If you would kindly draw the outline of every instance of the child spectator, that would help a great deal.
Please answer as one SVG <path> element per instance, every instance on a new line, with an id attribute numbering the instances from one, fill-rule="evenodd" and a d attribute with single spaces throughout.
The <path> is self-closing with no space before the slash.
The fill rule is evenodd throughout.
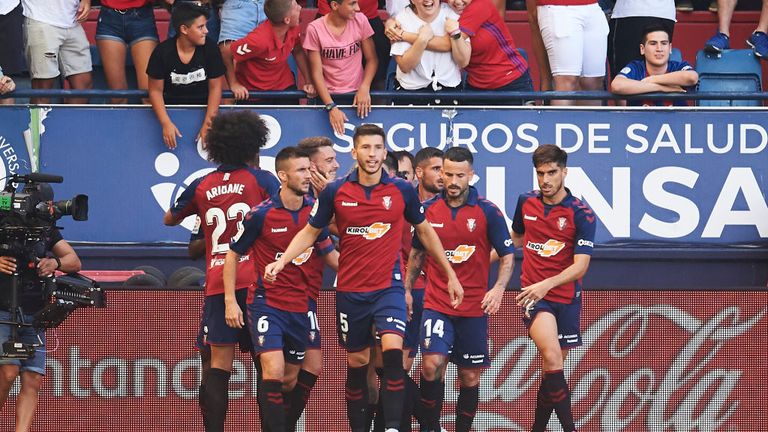
<path id="1" fill-rule="evenodd" d="M 165 0 L 165 2 L 169 7 L 171 14 L 175 7 L 184 3 L 189 3 L 196 4 L 207 9 L 208 11 L 208 19 L 206 25 L 208 32 L 207 37 L 215 42 L 218 42 L 220 31 L 220 21 L 219 17 L 220 11 L 220 7 L 224 0 Z M 167 37 L 171 38 L 176 35 L 174 29 L 171 25 L 168 29 Z"/>
<path id="2" fill-rule="evenodd" d="M 718 32 L 707 41 L 705 45 L 705 51 L 712 53 L 719 53 L 726 49 L 730 49 L 730 23 L 738 0 L 717 0 L 718 28 Z M 763 0 L 759 21 L 757 27 L 747 40 L 746 44 L 752 48 L 755 55 L 762 59 L 768 58 L 768 24 L 768 1 Z"/>
<path id="3" fill-rule="evenodd" d="M 207 9 L 186 4 L 176 7 L 170 20 L 177 33 L 176 37 L 160 43 L 151 55 L 147 69 L 149 80 L 149 99 L 163 130 L 163 141 L 171 150 L 177 146 L 176 138 L 183 136 L 167 114 L 166 105 L 185 104 L 206 104 L 207 108 L 203 122 L 197 137 L 204 143 L 210 123 L 217 112 L 221 99 L 222 82 L 225 69 L 219 52 L 214 42 L 207 39 L 206 20 Z"/>
<path id="4" fill-rule="evenodd" d="M 264 0 L 226 0 L 221 8 L 220 33 L 218 41 L 222 59 L 226 68 L 226 78 L 230 89 L 233 93 L 236 100 L 243 100 L 248 98 L 248 89 L 237 80 L 232 52 L 230 46 L 232 42 L 243 38 L 251 31 L 267 19 L 264 10 Z"/>
<path id="5" fill-rule="evenodd" d="M 359 5 L 359 11 L 365 15 L 374 33 L 372 39 L 374 43 L 376 56 L 379 61 L 373 83 L 373 88 L 378 89 L 384 89 L 390 54 L 390 40 L 385 36 L 384 29 L 384 25 L 379 15 L 379 6 L 380 2 L 377 0 L 358 0 L 354 1 Z M 318 16 L 325 16 L 331 11 L 330 0 L 317 0 Z M 405 4 L 396 6 L 398 13 L 403 7 L 408 5 L 409 0 L 405 0 Z M 401 3 L 402 0 L 395 0 Z"/>
<path id="6" fill-rule="evenodd" d="M 630 62 L 626 67 L 621 70 L 611 84 L 611 92 L 622 95 L 633 95 L 654 92 L 685 92 L 686 87 L 694 86 L 698 81 L 698 74 L 689 63 L 685 62 L 670 61 L 671 46 L 669 34 L 662 26 L 649 26 L 644 33 L 640 49 L 643 59 Z M 636 106 L 687 106 L 686 100 L 677 100 L 629 100 L 627 105 Z"/>
<path id="7" fill-rule="evenodd" d="M 605 76 L 608 27 L 605 16 L 596 0 L 537 0 L 537 10 L 538 22 L 553 77 L 553 86 L 556 91 L 593 91 L 603 89 L 603 81 Z M 571 105 L 574 101 L 554 100 L 552 105 Z M 598 101 L 585 101 L 584 104 L 592 105 L 601 103 Z"/>
<path id="8" fill-rule="evenodd" d="M 87 19 L 90 9 L 90 0 L 23 0 L 24 17 L 24 38 L 27 42 L 26 53 L 33 89 L 51 89 L 57 85 L 59 76 L 63 73 L 72 89 L 80 90 L 92 88 L 92 65 L 89 44 L 81 24 Z M 76 104 L 88 103 L 86 98 L 70 98 L 65 102 Z M 33 104 L 49 104 L 49 98 L 30 98 Z"/>
<path id="9" fill-rule="evenodd" d="M 396 20 L 403 32 L 413 33 L 416 37 L 414 41 L 410 43 L 404 40 L 392 43 L 391 54 L 397 63 L 395 90 L 401 91 L 430 91 L 434 92 L 456 90 L 460 89 L 461 83 L 461 71 L 449 51 L 440 52 L 429 49 L 428 44 L 433 38 L 446 36 L 445 23 L 448 18 L 457 20 L 459 16 L 446 4 L 439 3 L 432 0 L 414 0 L 411 5 L 396 15 Z M 434 101 L 439 104 L 441 100 Z"/>
<path id="10" fill-rule="evenodd" d="M 101 0 L 101 5 L 95 37 L 102 63 L 108 88 L 115 90 L 127 89 L 128 85 L 125 66 L 127 49 L 129 48 L 134 65 L 138 89 L 147 89 L 148 83 L 146 72 L 148 60 L 159 40 L 155 22 L 152 0 Z M 127 99 L 116 99 L 112 98 L 111 103 L 126 103 Z"/>
<path id="11" fill-rule="evenodd" d="M 369 114 L 371 105 L 370 88 L 375 75 L 378 62 L 372 37 L 374 32 L 365 16 L 361 12 L 356 0 L 330 0 L 331 12 L 315 20 L 309 24 L 303 47 L 309 54 L 311 79 L 317 93 L 329 115 L 330 124 L 337 134 L 342 134 L 347 117 L 336 105 L 335 100 L 347 102 L 351 99 L 352 104 L 356 106 L 358 116 L 364 118 Z M 365 68 L 361 61 L 365 58 Z"/>
<path id="12" fill-rule="evenodd" d="M 301 8 L 295 0 L 265 0 L 264 11 L 268 18 L 245 37 L 234 42 L 230 46 L 235 62 L 235 74 L 238 81 L 250 91 L 275 91 L 296 90 L 296 78 L 289 68 L 288 59 L 291 53 L 302 76 L 308 81 L 309 71 L 306 55 L 301 45 L 299 24 Z M 260 99 L 258 103 L 271 104 L 298 104 L 299 100 L 277 99 Z M 305 84 L 302 89 L 311 97 L 315 96 L 314 87 L 310 84 Z"/>

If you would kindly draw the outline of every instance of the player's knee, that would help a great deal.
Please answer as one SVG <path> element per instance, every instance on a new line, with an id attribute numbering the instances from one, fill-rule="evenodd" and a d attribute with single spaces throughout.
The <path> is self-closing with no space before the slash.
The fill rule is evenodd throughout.
<path id="1" fill-rule="evenodd" d="M 462 386 L 467 387 L 474 387 L 479 385 L 480 377 L 480 369 L 458 369 L 458 377 Z"/>
<path id="2" fill-rule="evenodd" d="M 363 350 L 356 352 L 349 352 L 347 358 L 348 362 L 348 366 L 353 367 L 353 368 L 366 366 L 369 362 L 369 350 Z"/>
<path id="3" fill-rule="evenodd" d="M 554 348 L 545 349 L 541 351 L 542 367 L 545 370 L 555 370 L 563 368 L 563 359 L 562 354 L 560 349 L 553 347 Z"/>
<path id="4" fill-rule="evenodd" d="M 320 350 L 314 350 L 317 352 L 308 351 L 302 364 L 302 369 L 311 374 L 317 376 L 321 375 L 322 367 L 322 356 Z"/>
<path id="5" fill-rule="evenodd" d="M 428 355 L 423 357 L 422 369 L 422 373 L 426 379 L 432 381 L 436 379 L 441 375 L 440 371 L 442 367 L 443 360 L 442 356 L 436 355 Z"/>

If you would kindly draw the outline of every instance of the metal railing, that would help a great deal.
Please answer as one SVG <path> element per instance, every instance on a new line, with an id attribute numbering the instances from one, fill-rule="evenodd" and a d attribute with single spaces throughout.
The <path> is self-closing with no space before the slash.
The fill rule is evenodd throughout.
<path id="1" fill-rule="evenodd" d="M 469 100 L 486 100 L 490 102 L 495 102 L 507 100 L 540 100 L 546 101 L 557 100 L 757 100 L 761 101 L 768 100 L 768 92 L 746 93 L 719 92 L 663 93 L 652 93 L 628 96 L 618 95 L 605 91 L 587 91 L 569 92 L 559 91 L 541 92 L 537 91 L 525 92 L 499 91 L 449 91 L 437 93 L 427 92 L 372 91 L 370 95 L 374 98 L 394 98 L 405 101 L 418 101 L 440 99 L 454 99 L 458 101 Z M 128 98 L 140 99 L 148 97 L 147 91 L 141 90 L 106 90 L 102 89 L 82 90 L 60 89 L 20 89 L 0 97 L 1 98 Z M 249 94 L 252 99 L 266 98 L 271 99 L 306 99 L 306 92 L 295 91 L 251 91 Z M 233 98 L 232 91 L 224 91 L 221 95 L 225 98 Z M 351 95 L 345 95 L 348 99 Z"/>

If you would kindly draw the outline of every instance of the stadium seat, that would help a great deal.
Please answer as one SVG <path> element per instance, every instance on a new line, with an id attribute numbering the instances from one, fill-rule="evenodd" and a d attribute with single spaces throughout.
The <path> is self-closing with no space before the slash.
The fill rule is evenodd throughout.
<path id="1" fill-rule="evenodd" d="M 676 48 L 672 48 L 670 55 L 670 61 L 682 62 L 683 60 L 682 53 L 680 49 Z"/>
<path id="2" fill-rule="evenodd" d="M 739 50 L 727 50 L 718 55 L 709 54 L 703 51 L 699 51 L 696 58 L 696 70 L 699 74 L 699 83 L 697 89 L 698 93 L 715 92 L 752 93 L 762 91 L 762 74 L 760 62 L 749 48 Z M 703 106 L 761 106 L 761 102 L 757 100 L 699 100 L 696 105 Z"/>

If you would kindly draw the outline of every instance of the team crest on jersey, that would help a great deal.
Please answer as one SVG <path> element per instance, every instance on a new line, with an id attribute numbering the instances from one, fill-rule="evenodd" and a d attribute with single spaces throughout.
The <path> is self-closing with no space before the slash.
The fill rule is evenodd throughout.
<path id="1" fill-rule="evenodd" d="M 477 247 L 473 245 L 462 245 L 457 246 L 454 250 L 445 250 L 447 260 L 454 264 L 462 263 L 468 261 L 469 259 L 474 253 Z"/>
<path id="2" fill-rule="evenodd" d="M 346 234 L 353 235 L 359 235 L 363 237 L 368 240 L 374 240 L 383 237 L 390 229 L 392 225 L 388 223 L 377 222 L 365 227 L 347 227 Z"/>
<path id="3" fill-rule="evenodd" d="M 312 254 L 314 247 L 310 247 L 307 249 L 291 261 L 294 265 L 299 266 L 303 264 L 308 261 Z M 275 257 L 275 261 L 276 260 L 280 259 L 284 252 L 278 252 Z"/>
<path id="4" fill-rule="evenodd" d="M 431 343 L 431 338 L 425 338 L 423 344 L 425 349 L 429 349 L 429 347 Z"/>
<path id="5" fill-rule="evenodd" d="M 557 222 L 558 226 L 558 227 L 561 231 L 564 230 L 567 225 L 567 219 L 564 217 L 559 217 Z"/>
<path id="6" fill-rule="evenodd" d="M 383 204 L 385 208 L 385 209 L 389 210 L 391 207 L 392 203 L 391 196 L 384 196 L 383 199 Z"/>
<path id="7" fill-rule="evenodd" d="M 314 331 L 310 331 L 309 334 L 309 338 L 311 342 L 314 342 L 316 337 L 316 332 Z"/>
<path id="8" fill-rule="evenodd" d="M 545 257 L 551 257 L 556 255 L 565 247 L 565 243 L 554 239 L 550 239 L 543 243 L 538 243 L 527 241 L 526 248 L 535 252 L 540 256 Z"/>
<path id="9" fill-rule="evenodd" d="M 345 344 L 347 341 L 347 335 L 343 333 L 342 335 L 342 339 Z"/>
<path id="10" fill-rule="evenodd" d="M 261 335 L 259 336 L 258 337 L 258 341 L 259 345 L 263 347 L 265 340 L 265 336 Z"/>
<path id="11" fill-rule="evenodd" d="M 476 226 L 476 219 L 472 218 L 468 218 L 470 219 L 467 219 L 467 227 L 470 232 L 472 232 L 475 230 Z"/>

